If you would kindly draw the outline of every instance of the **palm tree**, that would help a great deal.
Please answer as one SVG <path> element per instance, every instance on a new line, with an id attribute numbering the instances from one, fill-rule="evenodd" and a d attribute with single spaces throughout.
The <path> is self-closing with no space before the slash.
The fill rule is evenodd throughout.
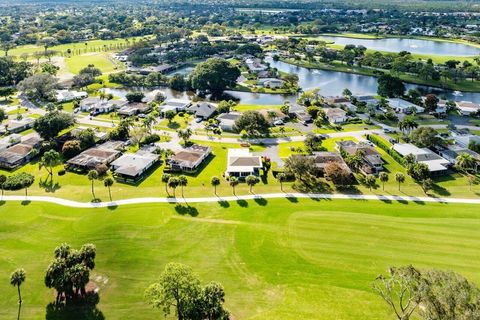
<path id="1" fill-rule="evenodd" d="M 5 181 L 6 183 L 7 177 L 5 175 L 1 174 L 0 177 L 0 182 L 1 194 L 2 198 L 4 194 L 4 186 L 3 188 Z"/>
<path id="2" fill-rule="evenodd" d="M 476 164 L 476 159 L 471 155 L 466 153 L 462 153 L 456 158 L 456 162 L 455 166 L 458 170 L 462 171 L 465 175 L 469 176 L 470 172 L 474 171 Z M 471 186 L 472 182 L 471 179 L 468 179 L 470 188 L 471 191 Z"/>
<path id="3" fill-rule="evenodd" d="M 11 275 L 10 280 L 10 284 L 17 287 L 19 300 L 19 304 L 22 304 L 22 300 L 20 288 L 21 284 L 26 280 L 26 274 L 25 270 L 20 268 L 20 269 L 15 270 Z"/>
<path id="4" fill-rule="evenodd" d="M 258 177 L 257 177 L 254 175 L 250 175 L 246 177 L 246 180 L 245 180 L 250 189 L 250 193 L 252 193 L 253 186 L 257 184 L 259 181 Z"/>
<path id="5" fill-rule="evenodd" d="M 282 192 L 284 191 L 283 188 L 283 182 L 287 181 L 286 180 L 286 175 L 283 173 L 278 173 L 276 177 L 280 184 L 280 187 Z"/>
<path id="6" fill-rule="evenodd" d="M 220 179 L 218 177 L 214 176 L 211 179 L 211 184 L 214 188 L 214 194 L 217 195 L 217 186 L 220 185 Z"/>
<path id="7" fill-rule="evenodd" d="M 112 201 L 111 190 L 111 186 L 114 184 L 114 180 L 110 177 L 108 177 L 104 179 L 104 186 L 108 188 L 109 195 L 110 201 L 110 202 Z"/>
<path id="8" fill-rule="evenodd" d="M 95 170 L 90 170 L 87 175 L 88 179 L 91 181 L 91 190 L 94 201 L 96 198 L 94 190 L 94 182 L 97 178 L 98 180 L 98 172 Z"/>
<path id="9" fill-rule="evenodd" d="M 379 179 L 382 183 L 382 189 L 384 192 L 385 188 L 385 183 L 388 182 L 389 178 L 388 174 L 385 172 L 381 172 L 379 175 Z"/>
<path id="10" fill-rule="evenodd" d="M 400 185 L 405 182 L 405 175 L 403 173 L 399 172 L 398 171 L 395 175 L 395 179 L 398 184 L 398 189 L 400 192 Z"/>
<path id="11" fill-rule="evenodd" d="M 235 177 L 230 177 L 229 180 L 229 184 L 232 188 L 233 194 L 236 195 L 235 190 L 235 188 L 239 183 L 238 179 Z"/>
<path id="12" fill-rule="evenodd" d="M 184 187 L 187 186 L 188 182 L 188 180 L 186 176 L 184 175 L 180 175 L 178 179 L 178 183 L 181 187 L 182 198 L 184 198 Z"/>
<path id="13" fill-rule="evenodd" d="M 179 179 L 176 177 L 170 177 L 168 181 L 168 188 L 169 186 L 172 190 L 173 188 L 173 196 L 176 197 L 176 188 L 178 187 L 179 183 Z"/>
<path id="14" fill-rule="evenodd" d="M 165 183 L 165 190 L 168 196 L 169 196 L 168 186 L 168 182 L 171 176 L 170 174 L 166 173 L 165 172 L 162 176 L 162 182 Z"/>

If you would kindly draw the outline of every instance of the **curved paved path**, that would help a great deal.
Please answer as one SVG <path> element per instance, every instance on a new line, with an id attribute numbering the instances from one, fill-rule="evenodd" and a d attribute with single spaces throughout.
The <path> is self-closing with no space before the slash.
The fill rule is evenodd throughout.
<path id="1" fill-rule="evenodd" d="M 44 202 L 56 204 L 68 207 L 81 208 L 101 208 L 127 205 L 144 204 L 167 203 L 177 203 L 181 204 L 200 203 L 206 203 L 228 201 L 264 199 L 293 198 L 330 199 L 359 200 L 371 200 L 389 202 L 389 201 L 431 203 L 450 203 L 465 204 L 480 205 L 480 199 L 452 198 L 419 197 L 407 196 L 352 195 L 340 194 L 316 194 L 294 193 L 270 193 L 268 194 L 255 194 L 237 196 L 217 197 L 183 198 L 179 197 L 175 198 L 157 198 L 157 197 L 124 199 L 110 202 L 79 202 L 60 198 L 45 196 L 3 196 L 0 201 L 13 201 Z"/>

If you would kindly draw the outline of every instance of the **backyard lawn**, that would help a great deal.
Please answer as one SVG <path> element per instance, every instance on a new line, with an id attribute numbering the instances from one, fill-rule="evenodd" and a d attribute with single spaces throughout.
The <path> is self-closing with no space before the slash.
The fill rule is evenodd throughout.
<path id="1" fill-rule="evenodd" d="M 17 316 L 17 291 L 9 283 L 9 275 L 18 266 L 26 269 L 28 280 L 21 286 L 24 300 L 20 319 L 45 319 L 46 305 L 54 300 L 54 292 L 44 287 L 44 272 L 53 255 L 53 249 L 64 241 L 78 248 L 85 243 L 94 243 L 97 248 L 96 266 L 90 277 L 99 285 L 100 303 L 97 307 L 106 319 L 157 319 L 162 317 L 161 311 L 154 310 L 143 301 L 144 288 L 156 280 L 167 262 L 180 262 L 190 265 L 204 282 L 215 280 L 223 284 L 226 291 L 226 305 L 236 319 L 312 319 L 381 320 L 394 318 L 380 298 L 371 291 L 371 281 L 390 266 L 412 264 L 420 268 L 434 268 L 455 270 L 476 283 L 480 284 L 480 267 L 471 261 L 478 261 L 480 214 L 477 206 L 394 202 L 389 204 L 378 201 L 287 199 L 260 199 L 256 201 L 241 201 L 204 204 L 176 205 L 171 204 L 131 206 L 106 209 L 75 209 L 37 203 L 2 203 L 0 207 L 1 250 L 0 267 L 0 318 L 11 319 Z"/>

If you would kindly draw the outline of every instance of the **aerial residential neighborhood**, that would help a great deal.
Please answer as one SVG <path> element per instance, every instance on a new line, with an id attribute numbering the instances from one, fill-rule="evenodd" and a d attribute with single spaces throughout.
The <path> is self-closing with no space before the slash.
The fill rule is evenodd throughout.
<path id="1" fill-rule="evenodd" d="M 0 233 L 3 254 L 0 263 L 0 319 L 170 319 L 189 320 L 264 319 L 390 319 L 405 320 L 480 319 L 480 263 L 478 254 L 480 222 L 480 8 L 475 1 L 347 1 L 309 0 L 296 3 L 284 1 L 177 2 L 173 1 L 12 1 L 0 0 Z"/>

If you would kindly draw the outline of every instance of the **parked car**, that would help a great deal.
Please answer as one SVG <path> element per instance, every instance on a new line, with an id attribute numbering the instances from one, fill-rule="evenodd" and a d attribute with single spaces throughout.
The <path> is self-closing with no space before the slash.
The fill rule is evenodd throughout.
<path id="1" fill-rule="evenodd" d="M 203 119 L 198 117 L 197 118 L 196 117 L 194 121 L 197 123 L 199 123 L 203 121 Z"/>
<path id="2" fill-rule="evenodd" d="M 276 120 L 276 121 L 272 123 L 276 126 L 280 126 L 284 125 L 284 122 L 281 120 Z"/>

